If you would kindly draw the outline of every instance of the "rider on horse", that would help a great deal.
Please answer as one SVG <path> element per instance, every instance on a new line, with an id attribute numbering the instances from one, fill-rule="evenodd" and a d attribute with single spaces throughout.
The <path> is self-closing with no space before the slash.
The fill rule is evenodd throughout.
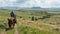
<path id="1" fill-rule="evenodd" d="M 10 16 L 12 17 L 8 18 L 8 27 L 9 28 L 5 30 L 9 30 L 8 29 L 11 28 L 12 25 L 14 27 L 17 22 L 16 21 L 16 16 L 13 11 L 10 13 Z"/>
<path id="2" fill-rule="evenodd" d="M 16 16 L 13 11 L 10 13 L 11 17 L 14 17 L 16 20 Z"/>
<path id="3" fill-rule="evenodd" d="M 11 17 L 13 17 L 16 21 L 16 14 L 15 16 L 14 11 L 13 11 L 10 13 Z"/>
<path id="4" fill-rule="evenodd" d="M 12 24 L 14 26 L 16 22 L 17 24 L 16 20 L 16 16 L 13 11 L 10 13 L 11 17 L 9 18 L 8 19 L 8 24 L 10 28 L 11 26 Z"/>

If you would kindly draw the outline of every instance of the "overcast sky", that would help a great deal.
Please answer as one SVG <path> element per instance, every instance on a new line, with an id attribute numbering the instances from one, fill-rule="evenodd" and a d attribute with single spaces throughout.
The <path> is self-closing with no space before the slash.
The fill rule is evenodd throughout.
<path id="1" fill-rule="evenodd" d="M 60 8 L 60 0 L 0 0 L 0 7 L 8 7 L 6 6 L 11 7 L 32 7 L 36 6 L 36 7 L 49 8 Z"/>

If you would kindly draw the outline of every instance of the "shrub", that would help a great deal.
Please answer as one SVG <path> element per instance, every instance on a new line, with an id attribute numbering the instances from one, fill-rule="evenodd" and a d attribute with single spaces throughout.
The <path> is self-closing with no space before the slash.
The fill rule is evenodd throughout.
<path id="1" fill-rule="evenodd" d="M 34 21 L 34 16 L 32 16 L 32 21 Z"/>
<path id="2" fill-rule="evenodd" d="M 60 29 L 58 28 L 54 28 L 53 30 L 59 31 Z"/>
<path id="3" fill-rule="evenodd" d="M 19 17 L 22 18 L 22 16 Z"/>

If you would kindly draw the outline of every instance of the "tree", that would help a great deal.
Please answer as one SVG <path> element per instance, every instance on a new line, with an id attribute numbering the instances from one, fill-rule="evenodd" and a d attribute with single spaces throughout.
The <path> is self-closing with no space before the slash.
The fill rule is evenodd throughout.
<path id="1" fill-rule="evenodd" d="M 34 16 L 32 16 L 32 21 L 34 21 Z"/>

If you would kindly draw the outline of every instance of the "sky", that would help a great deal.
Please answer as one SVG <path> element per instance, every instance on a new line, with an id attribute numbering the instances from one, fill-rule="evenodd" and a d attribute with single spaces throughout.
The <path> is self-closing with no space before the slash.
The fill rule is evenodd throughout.
<path id="1" fill-rule="evenodd" d="M 0 0 L 0 7 L 17 7 L 22 8 L 29 7 L 29 8 L 33 7 L 37 7 L 46 8 L 60 8 L 60 0 Z"/>

